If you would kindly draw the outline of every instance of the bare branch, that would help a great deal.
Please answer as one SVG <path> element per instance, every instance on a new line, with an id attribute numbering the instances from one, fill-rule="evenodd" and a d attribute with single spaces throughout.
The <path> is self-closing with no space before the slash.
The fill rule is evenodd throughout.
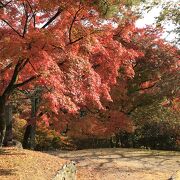
<path id="1" fill-rule="evenodd" d="M 41 28 L 42 29 L 44 29 L 54 21 L 60 14 L 63 10 L 60 8 L 59 7 L 55 15 L 50 18 Z"/>

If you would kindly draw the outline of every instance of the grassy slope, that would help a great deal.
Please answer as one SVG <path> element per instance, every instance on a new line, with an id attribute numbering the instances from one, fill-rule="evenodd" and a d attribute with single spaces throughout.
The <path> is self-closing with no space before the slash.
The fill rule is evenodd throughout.
<path id="1" fill-rule="evenodd" d="M 8 148 L 3 148 L 1 149 L 0 150 L 0 179 L 3 180 L 45 180 L 49 180 L 56 175 L 57 172 L 62 166 L 66 161 L 54 156 L 44 153 L 26 150 L 22 149 Z"/>

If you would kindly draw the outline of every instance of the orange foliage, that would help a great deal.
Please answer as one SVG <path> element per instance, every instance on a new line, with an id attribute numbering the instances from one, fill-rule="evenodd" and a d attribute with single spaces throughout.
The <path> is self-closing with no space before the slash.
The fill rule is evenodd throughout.
<path id="1" fill-rule="evenodd" d="M 131 131 L 131 122 L 129 125 L 129 119 L 123 113 L 126 105 L 129 100 L 127 96 L 127 81 L 135 77 L 135 72 L 134 68 L 136 64 L 141 61 L 146 62 L 151 62 L 154 66 L 161 63 L 160 72 L 164 74 L 170 71 L 168 67 L 171 65 L 171 72 L 177 71 L 177 64 L 172 56 L 177 58 L 176 53 L 177 49 L 167 44 L 162 40 L 158 38 L 160 33 L 155 29 L 148 29 L 140 30 L 135 27 L 135 17 L 129 14 L 129 19 L 126 18 L 119 20 L 115 17 L 109 18 L 110 22 L 116 21 L 121 21 L 118 27 L 114 28 L 111 23 L 104 25 L 100 23 L 102 19 L 100 9 L 94 1 L 58 0 L 51 1 L 34 0 L 30 1 L 24 0 L 12 0 L 8 3 L 5 0 L 1 1 L 0 18 L 1 23 L 0 30 L 0 96 L 7 101 L 14 90 L 18 88 L 22 90 L 31 90 L 38 86 L 43 86 L 47 90 L 43 95 L 39 111 L 47 113 L 41 118 L 47 125 L 52 123 L 61 130 L 69 120 L 65 115 L 67 112 L 74 114 L 79 111 L 82 107 L 87 107 L 104 110 L 103 102 L 105 104 L 115 99 L 111 90 L 116 83 L 118 77 L 123 79 L 117 86 L 120 92 L 119 98 L 121 102 L 125 101 L 122 108 L 117 109 L 117 102 L 106 114 L 104 122 L 91 115 L 81 119 L 74 119 L 70 124 L 74 127 L 82 127 L 84 134 L 107 135 L 117 129 L 122 129 L 127 127 L 127 131 Z M 140 83 L 139 87 L 147 88 L 155 83 L 157 79 Z M 168 59 L 164 53 L 160 53 L 156 47 L 161 47 L 162 52 L 169 52 Z M 124 68 L 123 75 L 118 73 L 120 68 Z M 118 7 L 123 11 L 122 5 L 120 2 Z M 170 60 L 163 63 L 164 59 Z M 109 3 L 115 3 L 115 1 L 109 1 Z"/>
<path id="2" fill-rule="evenodd" d="M 67 133 L 68 136 L 75 138 L 82 138 L 93 137 L 100 138 L 104 137 L 108 138 L 109 137 L 114 133 L 118 133 L 122 131 L 131 132 L 132 132 L 134 127 L 133 126 L 132 122 L 127 116 L 120 112 L 116 111 L 106 111 L 102 114 L 89 114 L 84 117 L 78 117 L 69 122 L 69 130 Z"/>

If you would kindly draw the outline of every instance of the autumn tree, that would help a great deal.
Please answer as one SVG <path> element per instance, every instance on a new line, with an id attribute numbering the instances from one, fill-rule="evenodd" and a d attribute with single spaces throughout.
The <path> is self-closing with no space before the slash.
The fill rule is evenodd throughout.
<path id="1" fill-rule="evenodd" d="M 144 137 L 144 143 L 151 145 L 150 138 L 156 139 L 156 142 L 152 143 L 152 147 L 167 148 L 176 148 L 179 141 L 179 96 L 179 87 L 180 83 L 179 78 L 179 49 L 173 45 L 160 38 L 162 33 L 162 29 L 148 27 L 144 29 L 138 29 L 133 36 L 130 43 L 124 42 L 127 48 L 135 47 L 142 51 L 144 55 L 133 62 L 134 76 L 133 78 L 128 78 L 124 72 L 127 69 L 126 64 L 120 68 L 120 76 L 117 84 L 112 90 L 111 96 L 114 100 L 113 104 L 117 106 L 116 109 L 123 112 L 128 115 L 131 120 L 133 120 L 136 131 L 139 133 L 138 138 L 145 136 Z M 123 83 L 126 88 L 122 91 L 117 87 L 118 83 L 121 87 Z M 123 39 L 117 37 L 122 43 Z M 169 142 L 164 142 L 166 137 Z M 168 143 L 172 143 L 172 145 L 168 147 Z M 159 146 L 157 142 L 161 142 Z"/>
<path id="2" fill-rule="evenodd" d="M 110 136 L 114 133 L 124 132 L 122 131 L 132 132 L 134 128 L 131 119 L 135 122 L 134 126 L 139 126 L 145 124 L 147 124 L 146 117 L 148 118 L 147 112 L 157 117 L 151 120 L 152 126 L 156 120 L 162 128 L 165 123 L 169 125 L 167 133 L 172 134 L 176 131 L 175 136 L 178 137 L 177 132 L 179 128 L 178 115 L 174 110 L 178 111 L 179 103 L 179 84 L 180 86 L 179 77 L 179 49 L 171 44 L 160 38 L 163 32 L 161 28 L 155 28 L 149 27 L 142 29 L 135 28 L 133 16 L 123 22 L 121 19 L 120 24 L 117 28 L 113 38 L 120 42 L 129 52 L 135 49 L 143 54 L 135 59 L 128 58 L 125 62 L 124 60 L 120 67 L 116 85 L 111 88 L 110 94 L 113 101 L 111 102 L 103 102 L 105 108 L 106 106 L 106 111 L 101 111 L 85 108 L 81 109 L 80 114 L 76 121 L 70 121 L 67 134 L 72 137 L 83 138 L 91 137 L 98 138 L 106 138 Z M 158 115 L 159 110 L 163 112 Z M 151 112 L 152 107 L 154 107 L 153 112 Z M 138 122 L 138 118 L 143 120 Z M 167 130 L 165 127 L 163 133 Z M 170 119 L 172 115 L 174 119 Z M 164 105 L 169 107 L 167 109 Z M 170 128 L 175 126 L 177 128 Z"/>
<path id="3" fill-rule="evenodd" d="M 103 109 L 102 102 L 103 99 L 112 100 L 109 94 L 111 86 L 115 84 L 118 74 L 118 70 L 122 63 L 130 58 L 132 59 L 136 58 L 141 54 L 138 50 L 134 49 L 129 50 L 114 38 L 114 30 L 113 23 L 116 19 L 114 15 L 120 11 L 127 10 L 124 4 L 117 1 L 62 1 L 58 0 L 54 1 L 29 0 L 2 0 L 0 3 L 0 39 L 1 43 L 0 48 L 0 139 L 0 145 L 2 145 L 5 131 L 6 131 L 6 123 L 4 115 L 5 107 L 14 91 L 31 90 L 38 86 L 44 86 L 49 90 L 42 97 L 41 107 L 38 113 L 44 114 L 44 120 L 53 123 L 57 121 L 61 124 L 61 115 L 68 112 L 73 113 L 77 112 L 82 106 L 90 106 Z M 103 23 L 105 17 L 107 23 Z"/>

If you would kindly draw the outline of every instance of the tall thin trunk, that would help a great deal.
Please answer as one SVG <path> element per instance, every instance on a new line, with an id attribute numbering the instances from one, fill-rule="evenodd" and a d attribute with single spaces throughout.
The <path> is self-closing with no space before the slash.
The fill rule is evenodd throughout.
<path id="1" fill-rule="evenodd" d="M 5 136 L 6 130 L 6 126 L 5 111 L 5 102 L 6 104 L 5 97 L 4 96 L 0 96 L 0 147 L 2 147 Z"/>
<path id="2" fill-rule="evenodd" d="M 8 146 L 9 142 L 12 142 L 13 137 L 12 128 L 12 107 L 9 103 L 8 105 L 6 105 L 5 109 L 5 113 L 6 127 L 6 132 L 3 144 L 5 145 L 3 146 Z"/>

